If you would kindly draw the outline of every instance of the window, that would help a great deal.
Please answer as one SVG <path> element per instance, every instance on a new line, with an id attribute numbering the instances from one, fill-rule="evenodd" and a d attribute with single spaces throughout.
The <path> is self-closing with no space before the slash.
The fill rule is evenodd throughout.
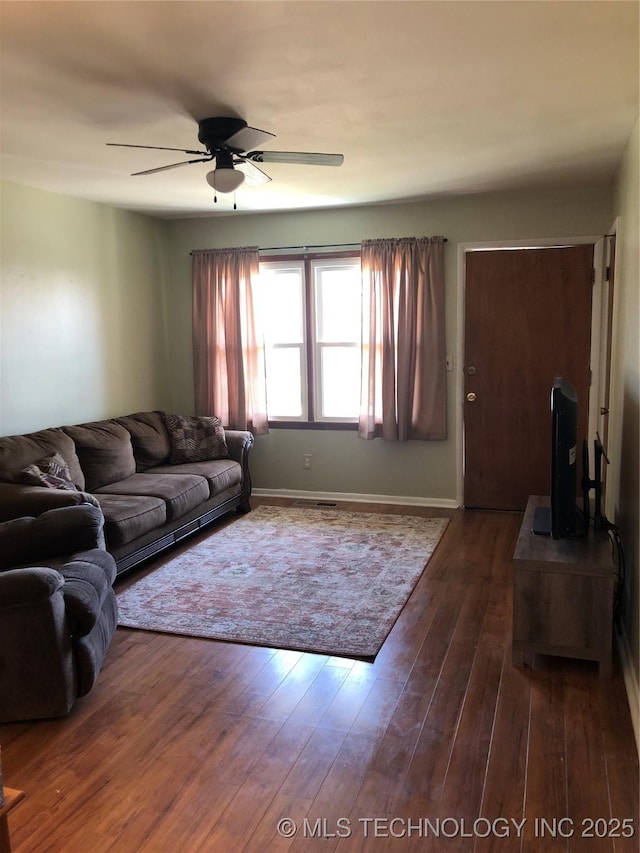
<path id="1" fill-rule="evenodd" d="M 360 400 L 361 286 L 359 257 L 323 257 L 269 260 L 260 263 L 260 307 L 266 346 L 267 404 L 268 419 L 274 422 L 357 423 Z"/>

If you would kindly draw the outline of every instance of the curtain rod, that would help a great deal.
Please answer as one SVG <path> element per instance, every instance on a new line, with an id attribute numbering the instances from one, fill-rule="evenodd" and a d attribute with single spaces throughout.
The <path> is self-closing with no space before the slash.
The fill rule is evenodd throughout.
<path id="1" fill-rule="evenodd" d="M 267 251 L 286 250 L 303 250 L 329 248 L 345 248 L 350 247 L 357 248 L 361 246 L 361 242 L 356 242 L 354 243 L 343 243 L 321 244 L 297 246 L 285 246 L 260 248 L 259 251 L 263 252 Z M 443 238 L 443 242 L 447 243 L 447 238 Z"/>
<path id="2" fill-rule="evenodd" d="M 320 244 L 311 245 L 291 246 L 265 247 L 259 247 L 260 252 L 276 251 L 291 250 L 307 250 L 329 248 L 358 248 L 361 246 L 361 242 L 357 242 L 353 243 L 342 243 Z M 448 242 L 447 238 L 443 238 L 444 243 Z M 190 251 L 190 255 L 193 255 L 194 251 Z"/>
<path id="3" fill-rule="evenodd" d="M 321 244 L 298 246 L 262 247 L 258 250 L 261 252 L 288 250 L 304 250 L 328 248 L 359 248 L 361 245 L 360 241 L 355 243 L 343 243 Z"/>

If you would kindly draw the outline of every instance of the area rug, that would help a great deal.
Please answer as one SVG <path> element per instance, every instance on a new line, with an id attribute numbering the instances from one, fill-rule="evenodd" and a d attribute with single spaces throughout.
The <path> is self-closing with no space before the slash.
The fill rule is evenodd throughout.
<path id="1" fill-rule="evenodd" d="M 314 508 L 301 509 L 261 506 L 194 545 L 118 593 L 119 626 L 249 644 L 359 658 L 373 658 L 380 649 L 446 529 L 448 519 L 352 512 Z"/>

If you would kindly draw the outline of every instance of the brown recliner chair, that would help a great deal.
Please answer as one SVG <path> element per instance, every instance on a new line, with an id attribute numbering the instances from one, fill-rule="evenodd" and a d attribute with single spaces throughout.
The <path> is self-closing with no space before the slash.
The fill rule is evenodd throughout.
<path id="1" fill-rule="evenodd" d="M 95 683 L 117 624 L 117 602 L 112 586 L 116 572 L 115 559 L 104 549 L 103 520 L 101 509 L 89 504 L 50 510 L 35 518 L 19 518 L 0 524 L 0 722 L 60 717 L 68 714 L 77 698 L 88 693 Z"/>

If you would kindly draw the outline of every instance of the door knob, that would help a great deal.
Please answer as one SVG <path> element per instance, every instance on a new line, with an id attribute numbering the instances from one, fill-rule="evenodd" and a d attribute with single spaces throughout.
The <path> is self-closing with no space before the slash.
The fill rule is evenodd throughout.
<path id="1" fill-rule="evenodd" d="M 466 394 L 466 397 L 467 401 L 472 402 L 476 401 L 477 397 L 476 393 L 474 392 L 470 392 Z"/>
<path id="2" fill-rule="evenodd" d="M 467 373 L 470 375 L 475 375 L 477 371 L 475 367 L 476 366 L 469 366 L 467 369 Z"/>

